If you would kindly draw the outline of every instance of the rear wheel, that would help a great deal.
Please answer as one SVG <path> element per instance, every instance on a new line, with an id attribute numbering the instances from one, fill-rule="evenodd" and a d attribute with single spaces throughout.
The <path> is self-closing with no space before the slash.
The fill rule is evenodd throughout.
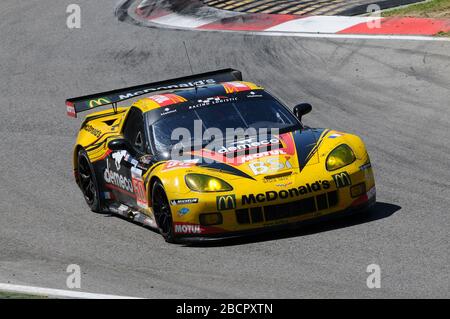
<path id="1" fill-rule="evenodd" d="M 78 153 L 78 167 L 79 181 L 79 185 L 85 198 L 86 202 L 93 212 L 100 213 L 101 211 L 101 206 L 99 190 L 94 170 L 85 150 L 81 149 Z"/>
<path id="2" fill-rule="evenodd" d="M 169 202 L 166 195 L 165 191 L 161 182 L 157 181 L 153 186 L 152 191 L 152 205 L 155 218 L 161 234 L 167 242 L 174 243 L 173 221 Z"/>

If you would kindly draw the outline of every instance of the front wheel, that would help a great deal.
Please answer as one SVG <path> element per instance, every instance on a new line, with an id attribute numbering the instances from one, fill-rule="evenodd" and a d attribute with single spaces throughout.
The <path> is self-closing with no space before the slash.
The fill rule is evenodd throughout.
<path id="1" fill-rule="evenodd" d="M 92 165 L 85 150 L 81 149 L 78 153 L 78 163 L 79 185 L 83 194 L 86 202 L 89 206 L 93 212 L 100 213 L 101 209 L 100 195 L 98 186 L 94 170 Z"/>
<path id="2" fill-rule="evenodd" d="M 152 191 L 152 199 L 154 216 L 158 226 L 161 234 L 167 242 L 172 243 L 174 242 L 173 221 L 169 202 L 166 195 L 165 191 L 161 182 L 157 181 L 153 186 Z"/>

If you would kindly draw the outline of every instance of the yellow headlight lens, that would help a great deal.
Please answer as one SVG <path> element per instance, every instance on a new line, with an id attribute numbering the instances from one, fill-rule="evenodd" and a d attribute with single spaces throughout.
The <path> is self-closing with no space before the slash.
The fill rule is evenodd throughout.
<path id="1" fill-rule="evenodd" d="M 329 155 L 326 162 L 326 167 L 328 171 L 333 171 L 348 165 L 354 162 L 356 158 L 352 150 L 348 145 L 344 144 L 342 144 L 335 148 Z"/>
<path id="2" fill-rule="evenodd" d="M 188 174 L 185 178 L 186 183 L 189 188 L 194 191 L 203 192 L 217 192 L 230 191 L 234 189 L 227 183 L 221 179 L 206 175 L 200 174 Z"/>

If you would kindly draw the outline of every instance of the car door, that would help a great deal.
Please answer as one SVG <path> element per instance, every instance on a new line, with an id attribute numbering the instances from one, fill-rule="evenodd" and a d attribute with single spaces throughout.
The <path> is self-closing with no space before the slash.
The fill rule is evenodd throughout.
<path id="1" fill-rule="evenodd" d="M 128 142 L 128 147 L 114 151 L 107 157 L 107 166 L 111 176 L 110 180 L 114 187 L 110 187 L 115 199 L 118 202 L 137 209 L 148 207 L 147 197 L 142 176 L 143 176 L 146 170 L 146 165 L 140 163 L 138 159 L 146 155 L 148 147 L 147 141 L 145 133 L 144 118 L 142 112 L 137 107 L 132 107 L 128 113 L 122 131 L 122 135 Z"/>

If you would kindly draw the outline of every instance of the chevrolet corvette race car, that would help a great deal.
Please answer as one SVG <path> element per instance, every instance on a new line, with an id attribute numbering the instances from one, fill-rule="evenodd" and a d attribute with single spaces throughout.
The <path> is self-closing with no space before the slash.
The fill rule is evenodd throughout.
<path id="1" fill-rule="evenodd" d="M 311 111 L 311 105 L 305 103 L 295 106 L 292 111 L 260 86 L 242 80 L 241 71 L 226 69 L 70 99 L 66 101 L 68 115 L 74 117 L 81 112 L 112 104 L 112 109 L 91 113 L 83 120 L 73 152 L 73 163 L 75 179 L 92 211 L 116 214 L 159 231 L 168 242 L 220 239 L 294 226 L 310 221 L 316 221 L 363 211 L 375 203 L 376 191 L 371 163 L 364 144 L 358 136 L 330 129 L 311 128 L 302 124 L 302 116 Z M 118 107 L 117 103 L 131 99 L 136 100 L 129 107 Z"/>

